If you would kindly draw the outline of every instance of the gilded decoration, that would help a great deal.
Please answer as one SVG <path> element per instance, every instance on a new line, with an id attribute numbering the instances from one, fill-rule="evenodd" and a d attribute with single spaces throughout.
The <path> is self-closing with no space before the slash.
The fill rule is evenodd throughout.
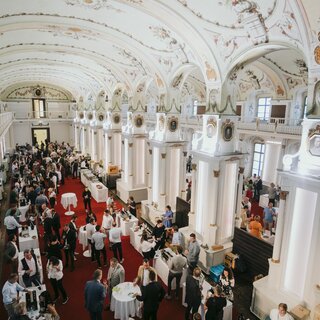
<path id="1" fill-rule="evenodd" d="M 314 53 L 314 58 L 316 63 L 319 64 L 320 64 L 320 47 L 319 45 L 315 48 Z"/>
<path id="2" fill-rule="evenodd" d="M 80 112 L 79 114 L 79 118 L 82 119 L 84 118 L 84 112 Z"/>
<path id="3" fill-rule="evenodd" d="M 216 131 L 217 124 L 215 119 L 213 118 L 208 118 L 206 126 L 206 133 L 208 138 L 212 138 L 215 135 Z"/>
<path id="4" fill-rule="evenodd" d="M 226 141 L 231 141 L 233 137 L 234 133 L 234 123 L 227 119 L 227 120 L 223 122 L 221 128 L 222 138 Z"/>
<path id="5" fill-rule="evenodd" d="M 116 113 L 114 115 L 113 113 L 112 120 L 113 118 L 113 123 L 118 124 L 119 123 L 121 118 L 120 119 L 120 114 Z"/>
<path id="6" fill-rule="evenodd" d="M 134 118 L 134 123 L 137 128 L 139 128 L 143 125 L 144 121 L 144 117 L 143 116 L 139 114 L 140 115 L 136 115 Z"/>
<path id="7" fill-rule="evenodd" d="M 169 117 L 167 122 L 169 130 L 172 132 L 175 132 L 177 130 L 178 126 L 178 118 L 174 116 L 170 116 L 172 117 Z"/>
<path id="8" fill-rule="evenodd" d="M 102 122 L 104 119 L 104 114 L 103 113 L 99 113 L 98 118 L 98 120 Z"/>
<path id="9" fill-rule="evenodd" d="M 70 101 L 71 97 L 66 93 L 61 90 L 49 87 L 39 86 L 25 86 L 27 87 L 23 87 L 17 88 L 12 91 L 8 93 L 5 99 L 8 100 L 25 99 L 40 98 L 38 97 L 44 98 L 48 100 L 59 101 Z"/>
<path id="10" fill-rule="evenodd" d="M 320 125 L 318 124 L 314 129 L 310 129 L 308 134 L 309 140 L 308 145 L 309 143 L 309 151 L 311 155 L 315 156 L 320 157 Z"/>
<path id="11" fill-rule="evenodd" d="M 87 114 L 87 116 L 88 120 L 92 120 L 93 118 L 93 114 L 91 112 Z"/>

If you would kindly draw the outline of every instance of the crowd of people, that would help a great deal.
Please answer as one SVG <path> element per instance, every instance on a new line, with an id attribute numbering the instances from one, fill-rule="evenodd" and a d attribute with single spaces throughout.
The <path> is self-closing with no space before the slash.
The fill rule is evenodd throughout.
<path id="1" fill-rule="evenodd" d="M 62 304 L 68 303 L 71 292 L 64 287 L 64 270 L 69 269 L 72 273 L 76 267 L 76 248 L 79 230 L 77 215 L 71 216 L 70 221 L 62 226 L 59 213 L 55 210 L 60 186 L 64 184 L 66 178 L 71 177 L 75 179 L 79 177 L 79 170 L 88 166 L 88 160 L 74 153 L 69 144 L 51 143 L 47 141 L 33 148 L 29 144 L 22 148 L 17 145 L 17 151 L 12 159 L 12 179 L 13 183 L 10 195 L 10 206 L 6 213 L 4 223 L 7 233 L 7 241 L 4 259 L 9 263 L 12 272 L 2 290 L 4 305 L 11 320 L 28 319 L 25 303 L 16 298 L 18 292 L 23 291 L 28 292 L 30 287 L 41 285 L 38 256 L 36 257 L 33 249 L 23 250 L 23 260 L 18 261 L 18 230 L 21 226 L 19 207 L 21 201 L 30 205 L 24 224 L 43 232 L 44 249 L 42 253 L 46 260 L 45 270 L 54 295 L 47 294 L 46 312 L 55 320 L 60 319 L 55 306 L 61 296 Z M 190 234 L 185 250 L 183 249 L 182 236 L 177 225 L 173 224 L 173 212 L 168 204 L 162 217 L 158 220 L 151 234 L 146 231 L 142 232 L 139 248 L 143 256 L 142 265 L 138 268 L 136 277 L 133 281 L 133 286 L 139 286 L 140 291 L 134 295 L 141 303 L 143 320 L 156 319 L 160 303 L 164 298 L 168 300 L 179 299 L 181 278 L 187 269 L 185 302 L 186 304 L 185 319 L 202 319 L 198 311 L 203 298 L 203 290 L 202 285 L 204 278 L 202 271 L 198 266 L 200 251 L 200 245 L 194 233 Z M 81 194 L 86 214 L 86 223 L 84 227 L 87 237 L 91 261 L 97 264 L 92 280 L 87 282 L 84 289 L 85 299 L 85 307 L 88 311 L 91 319 L 97 320 L 101 319 L 104 308 L 109 309 L 110 305 L 105 306 L 106 297 L 110 304 L 113 289 L 125 281 L 124 256 L 121 239 L 122 232 L 117 219 L 117 211 L 115 207 L 114 195 L 110 193 L 106 200 L 106 207 L 102 216 L 102 223 L 98 225 L 97 216 L 92 210 L 91 202 L 92 196 L 90 191 L 86 186 Z M 204 305 L 206 310 L 205 319 L 222 319 L 227 300 L 233 301 L 233 290 L 235 283 L 232 270 L 225 267 L 218 281 L 206 295 Z M 259 177 L 253 177 L 252 186 L 248 186 L 242 204 L 242 227 L 250 230 L 254 236 L 261 236 L 262 227 L 259 221 L 260 216 L 252 217 L 251 210 L 251 202 L 261 191 Z M 158 280 L 157 272 L 153 265 L 154 255 L 166 246 L 170 246 L 176 254 L 168 260 L 169 271 L 167 293 Z M 272 198 L 274 190 L 270 190 L 269 205 L 264 211 L 264 227 L 272 229 L 271 222 L 275 213 L 273 207 L 276 197 Z M 127 203 L 128 211 L 134 216 L 138 216 L 135 199 L 130 197 Z M 107 261 L 107 247 L 113 251 L 113 257 Z M 107 278 L 103 280 L 103 267 L 107 267 Z M 23 278 L 23 283 L 18 283 L 19 275 Z M 174 279 L 176 287 L 172 289 Z"/>

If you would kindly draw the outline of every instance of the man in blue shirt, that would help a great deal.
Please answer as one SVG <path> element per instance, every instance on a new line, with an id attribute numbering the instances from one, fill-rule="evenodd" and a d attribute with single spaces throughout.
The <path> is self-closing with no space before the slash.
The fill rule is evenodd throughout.
<path id="1" fill-rule="evenodd" d="M 264 208 L 263 212 L 264 216 L 263 220 L 264 226 L 265 231 L 267 228 L 270 232 L 272 231 L 273 223 L 273 217 L 276 213 L 275 209 L 273 207 L 273 203 L 271 202 L 269 202 L 268 207 Z"/>

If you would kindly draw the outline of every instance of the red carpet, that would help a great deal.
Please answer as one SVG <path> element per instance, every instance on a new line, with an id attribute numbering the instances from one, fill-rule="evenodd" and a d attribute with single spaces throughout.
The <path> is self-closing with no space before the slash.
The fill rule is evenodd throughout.
<path id="1" fill-rule="evenodd" d="M 75 271 L 64 270 L 64 286 L 70 299 L 66 305 L 62 305 L 61 300 L 57 301 L 56 308 L 62 320 L 68 320 L 73 318 L 79 320 L 85 320 L 90 319 L 89 315 L 84 307 L 84 290 L 85 282 L 91 279 L 93 272 L 97 267 L 97 263 L 91 263 L 90 258 L 85 258 L 82 254 L 82 246 L 78 244 L 77 250 L 80 254 L 76 256 L 75 267 Z M 78 200 L 78 206 L 72 210 L 78 215 L 77 223 L 78 227 L 85 224 L 85 218 L 86 216 L 82 200 L 83 186 L 79 179 L 66 179 L 66 184 L 60 188 L 55 210 L 60 214 L 62 225 L 70 221 L 70 217 L 64 215 L 65 210 L 60 203 L 60 195 L 66 192 L 76 192 Z M 123 246 L 125 275 L 126 281 L 132 281 L 136 276 L 138 267 L 142 262 L 142 256 L 131 246 L 129 237 L 123 237 L 122 242 Z M 158 319 L 183 319 L 184 312 L 184 308 L 181 304 L 181 300 L 177 301 L 172 301 L 162 300 L 158 314 Z M 103 212 L 105 208 L 105 203 L 97 203 L 92 198 L 92 210 L 97 214 L 98 222 L 101 225 Z M 4 266 L 2 276 L 1 289 L 10 271 L 8 267 Z M 104 311 L 103 319 L 114 320 L 112 311 Z M 6 313 L 1 302 L 0 309 L 0 319 L 6 319 Z M 49 291 L 53 294 L 53 291 L 44 271 L 45 283 Z M 107 250 L 108 259 L 113 256 L 111 251 Z M 104 278 L 107 276 L 107 268 L 103 268 Z M 46 264 L 46 258 L 42 257 L 43 266 Z"/>

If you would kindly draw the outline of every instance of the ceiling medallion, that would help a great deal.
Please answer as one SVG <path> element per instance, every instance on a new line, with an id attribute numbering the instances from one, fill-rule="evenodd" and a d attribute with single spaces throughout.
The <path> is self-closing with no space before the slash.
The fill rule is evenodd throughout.
<path id="1" fill-rule="evenodd" d="M 315 48 L 314 53 L 315 62 L 318 64 L 320 64 L 320 47 L 319 45 Z"/>

